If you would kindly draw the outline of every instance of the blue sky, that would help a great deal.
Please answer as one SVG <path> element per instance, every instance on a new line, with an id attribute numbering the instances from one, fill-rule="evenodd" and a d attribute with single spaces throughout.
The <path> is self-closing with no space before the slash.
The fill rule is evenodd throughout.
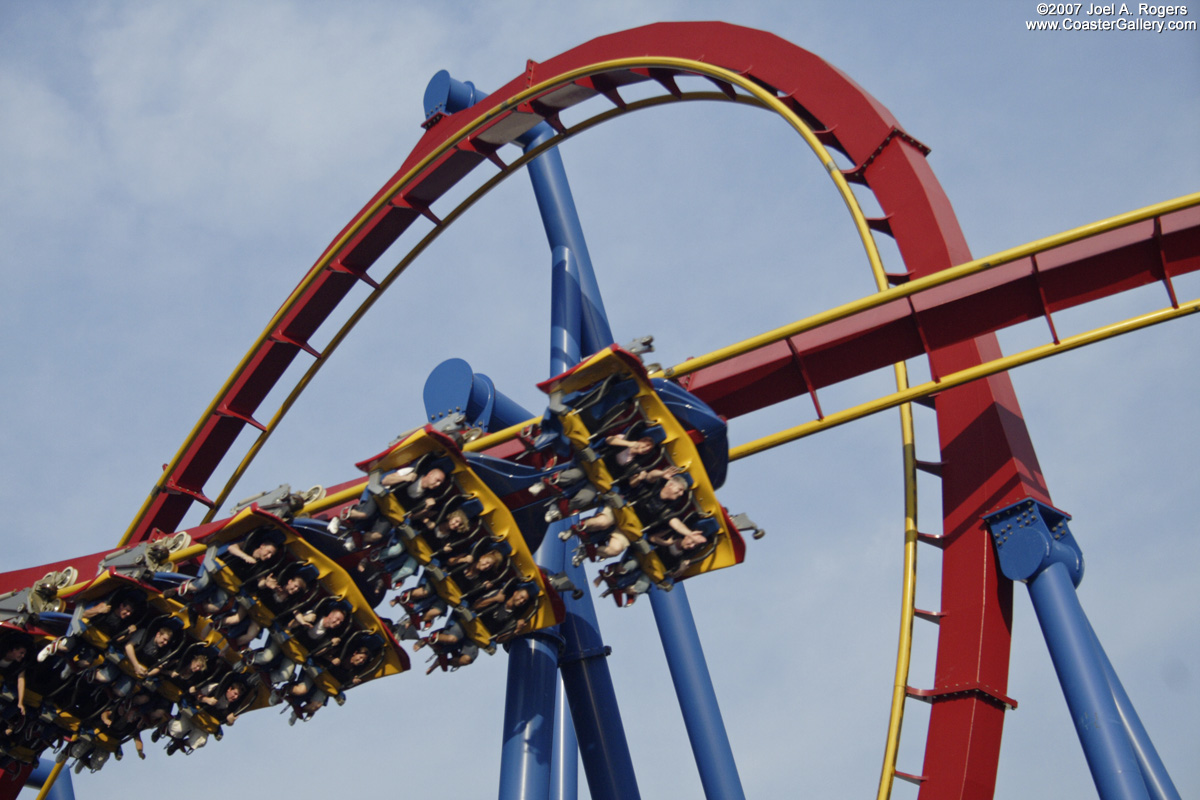
<path id="1" fill-rule="evenodd" d="M 111 547 L 196 419 L 281 301 L 345 223 L 391 175 L 419 137 L 423 88 L 439 68 L 491 90 L 540 61 L 596 36 L 658 20 L 719 19 L 771 31 L 827 59 L 875 96 L 925 145 L 976 257 L 1200 188 L 1200 41 L 1196 32 L 1027 32 L 1036 4 L 764 3 L 602 2 L 576 8 L 534 3 L 266 2 L 74 2 L 0 5 L 0 246 L 3 284 L 0 494 L 8 514 L 3 566 L 18 568 Z M 688 585 L 747 796 L 870 796 L 882 754 L 898 624 L 902 519 L 896 415 L 881 415 L 734 465 L 721 500 L 769 528 L 742 566 Z M 872 291 L 869 273 L 840 201 L 807 147 L 768 114 L 720 105 L 692 104 L 627 116 L 568 142 L 562 150 L 617 338 L 655 334 L 661 361 L 670 364 Z M 1197 320 L 1188 319 L 1021 369 L 1012 376 L 1056 505 L 1069 512 L 1088 567 L 1079 595 L 1183 796 L 1200 794 L 1194 720 L 1200 713 L 1200 605 L 1192 572 L 1200 551 L 1190 504 L 1197 492 Z M 491 194 L 432 246 L 367 317 L 286 420 L 236 492 L 348 479 L 355 463 L 421 419 L 420 386 L 441 359 L 463 356 L 517 401 L 536 409 L 548 361 L 548 256 L 529 185 L 518 175 Z M 495 792 L 505 674 L 501 655 L 453 675 L 408 675 L 355 690 L 348 703 L 293 729 L 269 712 L 251 715 L 197 755 L 118 763 L 76 781 L 79 797 L 104 798 L 163 790 L 188 799 L 243 785 L 321 798 L 342 788 L 477 798 Z M 1007 718 L 997 797 L 1089 796 L 1092 786 L 1026 593 L 1017 587 L 1010 694 L 1021 703 Z M 643 797 L 700 795 L 648 603 L 625 611 L 598 604 Z M 1056 318 L 1061 333 L 1080 331 L 1166 305 L 1165 292 L 1152 288 Z M 734 444 L 810 417 L 799 400 L 730 425 Z M 899 769 L 920 772 L 927 710 L 910 702 Z M 891 377 L 879 374 L 821 396 L 826 408 L 886 393 Z M 936 637 L 918 621 L 912 685 L 931 687 Z M 938 608 L 938 556 L 922 549 L 918 606 Z M 1001 336 L 1007 352 L 1045 342 L 1045 324 L 1031 323 Z M 937 527 L 937 484 L 922 481 L 922 530 Z M 921 458 L 937 456 L 932 415 L 917 414 Z M 1198 281 L 1179 281 L 1181 300 L 1198 297 Z"/>

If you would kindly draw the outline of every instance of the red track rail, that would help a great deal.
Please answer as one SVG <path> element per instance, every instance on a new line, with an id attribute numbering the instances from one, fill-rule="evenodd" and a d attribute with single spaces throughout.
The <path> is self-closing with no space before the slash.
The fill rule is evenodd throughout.
<path id="1" fill-rule="evenodd" d="M 1054 334 L 1053 313 L 1160 281 L 1164 287 L 1164 302 L 1176 305 L 1172 278 L 1200 269 L 1200 207 L 1192 207 L 1135 223 L 1022 258 L 996 268 L 886 304 L 683 376 L 679 382 L 729 419 L 912 358 L 919 357 L 1032 319 L 1045 318 Z"/>
<path id="2" fill-rule="evenodd" d="M 321 359 L 308 341 L 358 279 L 373 283 L 366 270 L 421 215 L 441 224 L 430 208 L 446 191 L 505 144 L 544 119 L 555 125 L 560 110 L 600 93 L 621 105 L 619 86 L 652 78 L 674 93 L 676 70 L 657 67 L 598 70 L 517 105 L 507 102 L 527 88 L 573 71 L 621 58 L 680 58 L 723 67 L 771 88 L 830 145 L 857 164 L 846 176 L 872 189 L 885 215 L 871 226 L 894 236 L 911 277 L 921 277 L 970 260 L 970 253 L 945 196 L 925 160 L 925 151 L 876 100 L 823 60 L 771 34 L 721 23 L 662 23 L 599 38 L 527 70 L 479 105 L 431 125 L 399 170 L 332 243 L 273 320 L 159 481 L 131 530 L 130 542 L 142 541 L 156 530 L 175 530 L 193 502 L 209 502 L 203 487 L 246 425 L 262 427 L 252 416 L 300 351 Z M 993 329 L 1199 267 L 1200 249 L 1196 212 L 1166 216 L 1148 240 L 1145 226 L 1063 248 L 1060 253 L 1016 264 L 915 300 L 895 303 L 696 373 L 687 383 L 730 416 L 925 352 L 936 376 L 986 361 L 998 353 Z M 1051 502 L 1007 375 L 941 393 L 936 399 L 943 468 L 944 559 L 942 620 L 921 796 L 926 799 L 990 796 L 994 786 L 1004 710 L 994 697 L 1007 691 L 1012 585 L 1000 576 L 980 516 L 1026 496 Z M 26 586 L 56 564 L 0 575 L 0 590 Z M 401 183 L 401 179 L 476 120 L 487 122 Z M 70 560 L 85 576 L 99 555 Z M 731 96 L 733 87 L 714 81 Z"/>

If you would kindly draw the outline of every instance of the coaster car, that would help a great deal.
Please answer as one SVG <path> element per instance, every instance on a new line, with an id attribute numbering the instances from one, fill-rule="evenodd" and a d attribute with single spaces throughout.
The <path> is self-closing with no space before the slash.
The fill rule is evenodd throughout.
<path id="1" fill-rule="evenodd" d="M 300 609 L 314 608 L 329 600 L 342 604 L 351 629 L 378 635 L 383 643 L 378 671 L 370 677 L 381 677 L 409 670 L 408 656 L 399 647 L 389 630 L 345 570 L 306 541 L 285 520 L 252 506 L 243 510 L 225 526 L 205 540 L 220 553 L 222 546 L 226 547 L 225 557 L 217 555 L 214 574 L 220 584 L 243 605 L 258 625 L 271 631 L 282 632 Z M 228 554 L 227 545 L 240 543 L 242 552 L 252 553 L 260 545 L 269 542 L 275 544 L 279 554 L 261 569 L 251 569 L 243 581 L 230 566 L 238 556 Z M 296 636 L 281 637 L 286 656 L 300 664 L 309 661 L 309 650 Z M 307 588 L 297 595 L 276 601 L 271 586 L 285 586 L 291 577 L 302 577 Z"/>
<path id="2" fill-rule="evenodd" d="M 706 459 L 723 478 L 727 451 L 721 452 L 725 426 L 712 423 L 715 415 L 676 385 L 663 386 L 661 397 L 638 358 L 614 345 L 588 358 L 570 370 L 538 385 L 550 398 L 548 427 L 557 426 L 602 502 L 613 510 L 617 527 L 628 540 L 644 572 L 657 584 L 669 577 L 679 580 L 742 562 L 745 550 L 744 540 L 716 498 Z M 700 521 L 694 528 L 712 536 L 699 559 L 690 554 L 682 568 L 671 569 L 664 565 L 656 547 L 643 540 L 659 520 L 646 510 L 652 503 L 639 503 L 638 474 L 668 471 L 687 475 L 691 505 L 673 515 Z M 707 430 L 687 429 L 671 411 L 664 397 Z M 636 446 L 611 444 L 617 442 L 650 442 Z M 702 457 L 697 441 L 704 445 L 708 459 Z"/>
<path id="3" fill-rule="evenodd" d="M 450 569 L 447 547 L 462 538 L 460 544 L 485 541 L 504 549 L 516 582 L 533 588 L 537 600 L 528 611 L 525 633 L 557 624 L 562 618 L 561 601 L 535 562 L 528 545 L 510 510 L 472 468 L 454 439 L 428 426 L 413 432 L 387 450 L 356 465 L 370 476 L 368 486 L 383 513 L 399 530 L 409 552 L 425 567 L 424 575 L 450 607 L 458 607 L 468 636 L 483 648 L 492 648 L 502 630 L 491 630 L 470 608 L 480 598 L 461 570 Z M 439 469 L 444 475 L 440 484 L 414 497 L 406 488 Z"/>

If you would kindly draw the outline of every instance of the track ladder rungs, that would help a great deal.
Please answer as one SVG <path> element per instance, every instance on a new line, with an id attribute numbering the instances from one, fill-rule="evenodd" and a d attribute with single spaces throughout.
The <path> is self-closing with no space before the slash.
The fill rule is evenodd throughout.
<path id="1" fill-rule="evenodd" d="M 941 618 L 945 615 L 941 612 L 935 612 L 919 609 L 914 609 L 914 616 L 923 620 L 936 624 L 940 624 Z"/>
<path id="2" fill-rule="evenodd" d="M 894 770 L 895 777 L 908 782 L 919 786 L 924 783 L 927 779 L 924 775 L 915 775 L 902 772 L 898 770 Z"/>
<path id="3" fill-rule="evenodd" d="M 930 534 L 918 532 L 917 535 L 918 541 L 931 545 L 940 549 L 944 549 L 948 543 L 943 534 Z"/>
<path id="4" fill-rule="evenodd" d="M 366 283 L 374 289 L 379 289 L 379 284 L 367 274 L 364 270 L 353 269 L 345 265 L 339 260 L 335 260 L 329 264 L 327 268 L 331 271 L 350 275 L 353 277 Z"/>
<path id="5" fill-rule="evenodd" d="M 222 402 L 216 409 L 216 413 L 220 416 L 239 420 L 256 428 L 263 432 L 267 431 L 266 427 L 249 415 L 236 411 L 229 407 L 228 402 Z"/>
<path id="6" fill-rule="evenodd" d="M 291 345 L 299 348 L 318 360 L 323 358 L 322 354 L 316 350 L 307 343 L 296 340 L 277 330 L 270 335 L 270 339 L 278 343 Z"/>
<path id="7" fill-rule="evenodd" d="M 944 463 L 939 461 L 938 462 L 918 460 L 915 463 L 916 469 L 937 477 L 941 478 L 944 465 Z"/>
<path id="8" fill-rule="evenodd" d="M 163 488 L 167 493 L 175 495 L 180 495 L 192 498 L 194 501 L 199 502 L 209 508 L 215 508 L 215 503 L 200 491 L 179 485 L 173 478 L 170 478 L 164 483 Z"/>

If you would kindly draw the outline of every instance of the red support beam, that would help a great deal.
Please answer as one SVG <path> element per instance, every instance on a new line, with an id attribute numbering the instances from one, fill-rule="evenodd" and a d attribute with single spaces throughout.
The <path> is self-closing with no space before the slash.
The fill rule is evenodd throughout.
<path id="1" fill-rule="evenodd" d="M 1191 207 L 1054 248 L 1026 258 L 880 306 L 684 376 L 680 382 L 728 418 L 748 413 L 807 391 L 794 373 L 802 362 L 815 390 L 945 348 L 1033 319 L 1167 279 L 1200 270 L 1200 207 Z M 1172 297 L 1164 286 L 1163 305 L 1169 305 Z M 933 364 L 934 375 L 945 374 Z"/>

